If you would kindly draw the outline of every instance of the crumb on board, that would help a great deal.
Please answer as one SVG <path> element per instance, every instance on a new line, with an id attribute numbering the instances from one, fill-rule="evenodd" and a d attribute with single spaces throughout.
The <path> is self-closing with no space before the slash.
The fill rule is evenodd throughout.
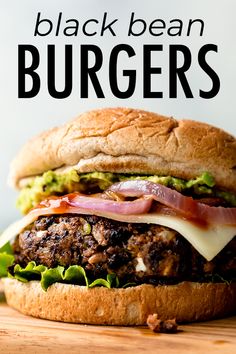
<path id="1" fill-rule="evenodd" d="M 177 331 L 177 326 L 176 319 L 162 320 L 158 318 L 157 314 L 150 314 L 147 319 L 147 324 L 148 326 L 153 332 L 158 333 L 176 333 Z"/>

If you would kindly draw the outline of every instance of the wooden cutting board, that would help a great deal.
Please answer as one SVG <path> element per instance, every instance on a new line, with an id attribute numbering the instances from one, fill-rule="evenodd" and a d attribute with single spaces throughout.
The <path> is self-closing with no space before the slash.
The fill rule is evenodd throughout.
<path id="1" fill-rule="evenodd" d="M 26 354 L 63 353 L 67 354 L 82 353 L 101 353 L 105 354 L 122 353 L 160 353 L 164 354 L 205 353 L 213 353 L 232 354 L 236 353 L 236 317 L 195 324 L 180 326 L 178 334 L 156 334 L 152 332 L 146 327 L 119 327 L 97 326 L 70 324 L 37 319 L 23 315 L 12 309 L 7 306 L 2 292 L 0 294 L 0 353 L 9 354 L 21 353 Z"/>

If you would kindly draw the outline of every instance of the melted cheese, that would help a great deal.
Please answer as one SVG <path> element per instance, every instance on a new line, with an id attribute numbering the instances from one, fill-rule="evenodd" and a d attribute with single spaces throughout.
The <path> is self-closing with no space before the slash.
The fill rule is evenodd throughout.
<path id="1" fill-rule="evenodd" d="M 153 213 L 142 215 L 121 215 L 104 212 L 96 212 L 81 209 L 80 214 L 87 214 L 100 216 L 123 222 L 156 224 L 171 228 L 181 234 L 203 257 L 209 261 L 213 259 L 233 238 L 236 234 L 236 225 L 209 225 L 208 228 L 203 228 L 186 220 L 184 220 L 176 216 L 164 215 Z M 22 219 L 11 225 L 6 229 L 0 237 L 0 248 L 9 241 L 13 239 L 17 235 L 26 227 L 32 223 L 40 215 L 27 215 Z"/>

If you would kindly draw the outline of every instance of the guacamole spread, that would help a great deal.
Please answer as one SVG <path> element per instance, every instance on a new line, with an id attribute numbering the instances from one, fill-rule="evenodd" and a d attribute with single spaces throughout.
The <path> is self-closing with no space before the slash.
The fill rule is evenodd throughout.
<path id="1" fill-rule="evenodd" d="M 38 204 L 42 200 L 51 195 L 61 195 L 77 191 L 83 193 L 103 191 L 116 182 L 128 180 L 146 180 L 164 185 L 185 194 L 219 197 L 224 198 L 231 206 L 236 206 L 236 196 L 231 193 L 215 189 L 215 185 L 214 178 L 207 172 L 196 178 L 188 181 L 170 176 L 145 175 L 127 174 L 109 173 L 97 172 L 78 174 L 76 170 L 72 170 L 63 174 L 59 174 L 53 171 L 46 172 L 41 176 L 36 177 L 24 188 L 21 191 L 17 201 L 17 206 L 23 214 L 27 213 L 30 209 Z"/>

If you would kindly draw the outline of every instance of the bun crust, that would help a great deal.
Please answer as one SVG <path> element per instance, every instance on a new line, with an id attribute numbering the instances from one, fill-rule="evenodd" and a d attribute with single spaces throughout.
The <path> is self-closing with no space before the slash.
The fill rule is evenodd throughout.
<path id="1" fill-rule="evenodd" d="M 106 108 L 85 113 L 61 127 L 55 128 L 43 133 L 32 139 L 23 147 L 12 164 L 10 174 L 10 183 L 17 188 L 21 180 L 28 177 L 39 175 L 48 170 L 75 167 L 80 173 L 93 171 L 110 172 L 170 175 L 186 179 L 197 177 L 203 172 L 208 171 L 214 176 L 218 187 L 236 192 L 236 139 L 222 130 L 204 123 L 187 120 L 178 121 L 172 118 L 140 110 L 123 108 Z"/>
<path id="2" fill-rule="evenodd" d="M 46 319 L 67 322 L 107 325 L 145 325 L 149 314 L 157 313 L 162 320 L 176 318 L 177 322 L 187 322 L 209 320 L 213 318 L 222 317 L 236 312 L 236 283 L 228 285 L 223 283 L 201 283 L 183 282 L 177 285 L 160 286 L 146 285 L 148 284 L 122 289 L 110 289 L 99 287 L 88 289 L 83 286 L 55 283 L 45 293 L 38 281 L 32 281 L 27 283 L 23 283 L 15 279 L 3 278 L 6 298 L 9 305 L 25 314 Z"/>

